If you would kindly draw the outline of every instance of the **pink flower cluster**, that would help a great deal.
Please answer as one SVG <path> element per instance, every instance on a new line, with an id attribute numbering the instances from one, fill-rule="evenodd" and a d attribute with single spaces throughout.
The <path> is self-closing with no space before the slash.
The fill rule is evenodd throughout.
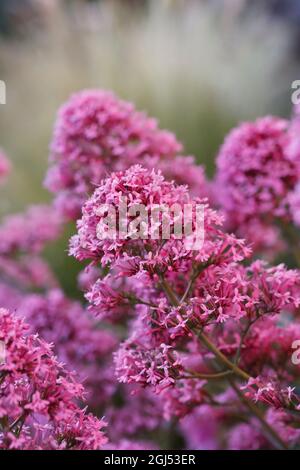
<path id="1" fill-rule="evenodd" d="M 92 309 L 103 318 L 112 319 L 115 311 L 116 321 L 120 321 L 120 309 L 129 313 L 128 339 L 122 343 L 115 355 L 116 371 L 121 382 L 149 387 L 162 398 L 164 418 L 186 416 L 199 406 L 210 405 L 209 378 L 220 374 L 214 371 L 222 365 L 221 379 L 231 375 L 243 380 L 238 391 L 247 400 L 257 401 L 256 396 L 244 392 L 245 383 L 256 383 L 259 396 L 265 396 L 265 383 L 273 383 L 272 398 L 263 403 L 277 408 L 298 410 L 298 395 L 284 392 L 293 376 L 293 365 L 285 365 L 278 380 L 280 354 L 288 360 L 292 341 L 299 331 L 299 321 L 295 314 L 300 304 L 300 276 L 298 270 L 287 270 L 283 265 L 268 267 L 264 262 L 256 261 L 246 268 L 241 262 L 251 253 L 243 241 L 221 231 L 222 219 L 205 204 L 205 239 L 202 247 L 196 250 L 188 247 L 184 236 L 181 240 L 171 236 L 169 240 L 146 238 L 135 239 L 130 232 L 127 237 L 99 238 L 107 214 L 100 207 L 115 206 L 116 212 L 123 197 L 130 198 L 130 204 L 141 203 L 150 211 L 154 204 L 165 205 L 193 203 L 186 189 L 166 181 L 161 173 L 135 166 L 125 171 L 114 173 L 101 184 L 82 208 L 82 217 L 78 222 L 78 233 L 71 241 L 71 253 L 80 260 L 91 259 L 91 269 L 109 267 L 110 275 L 101 275 L 101 269 L 97 270 L 99 279 L 87 285 L 87 298 L 92 304 Z M 273 341 L 263 342 L 268 351 L 260 368 L 257 361 L 252 361 L 253 355 L 253 338 L 270 328 L 274 330 Z M 275 336 L 280 344 L 286 343 L 287 350 L 276 352 Z M 287 324 L 278 331 L 277 323 L 286 316 Z M 288 315 L 294 315 L 294 324 L 289 324 Z M 283 445 L 279 434 L 277 445 Z M 258 327 L 250 329 L 256 322 Z"/>
<path id="2" fill-rule="evenodd" d="M 97 328 L 96 322 L 82 307 L 80 303 L 67 299 L 61 290 L 55 289 L 43 295 L 39 294 L 28 294 L 20 303 L 17 310 L 18 316 L 24 317 L 31 327 L 32 332 L 36 332 L 48 342 L 54 345 L 54 352 L 63 363 L 71 370 L 75 370 L 84 382 L 86 393 L 86 398 L 90 406 L 96 407 L 105 402 L 112 394 L 116 388 L 106 363 L 107 358 L 111 357 L 113 351 L 117 343 L 117 339 L 112 332 Z"/>
<path id="3" fill-rule="evenodd" d="M 57 239 L 61 233 L 62 227 L 62 219 L 52 206 L 41 205 L 30 207 L 25 213 L 6 216 L 3 221 L 0 227 L 0 255 L 10 254 L 16 252 L 37 253 L 41 251 L 47 243 Z"/>
<path id="4" fill-rule="evenodd" d="M 42 205 L 30 206 L 24 213 L 9 215 L 5 217 L 0 226 L 0 282 L 2 280 L 22 287 L 27 286 L 38 288 L 53 287 L 57 284 L 53 274 L 47 263 L 40 255 L 46 244 L 55 240 L 62 234 L 63 222 L 61 217 L 52 206 Z"/>
<path id="5" fill-rule="evenodd" d="M 300 178 L 300 156 L 299 123 L 296 130 L 295 120 L 291 122 L 277 117 L 268 116 L 252 122 L 243 123 L 229 133 L 224 142 L 217 157 L 217 171 L 214 183 L 214 189 L 215 197 L 226 217 L 227 228 L 246 238 L 258 251 L 279 249 L 282 244 L 282 232 L 286 236 L 285 227 L 292 220 L 297 221 L 296 212 L 298 205 L 294 191 L 297 191 L 297 184 Z"/>
<path id="6" fill-rule="evenodd" d="M 55 126 L 51 149 L 50 161 L 51 165 L 45 183 L 46 187 L 56 195 L 56 206 L 67 218 L 76 219 L 80 214 L 81 207 L 86 198 L 108 173 L 123 170 L 138 162 L 149 168 L 161 167 L 170 179 L 177 179 L 191 186 L 197 194 L 202 191 L 205 181 L 203 169 L 196 166 L 192 157 L 183 158 L 180 154 L 182 147 L 173 134 L 159 129 L 155 120 L 136 110 L 132 104 L 119 99 L 109 92 L 100 90 L 86 90 L 73 95 L 60 109 Z"/>
<path id="7" fill-rule="evenodd" d="M 105 423 L 79 408 L 75 401 L 84 398 L 82 386 L 71 373 L 66 371 L 62 364 L 58 362 L 52 352 L 51 346 L 36 335 L 29 334 L 27 325 L 6 310 L 0 309 L 0 340 L 4 343 L 5 353 L 5 360 L 0 366 L 0 449 L 100 449 L 107 442 L 102 430 Z"/>
<path id="8" fill-rule="evenodd" d="M 24 213 L 5 217 L 0 227 L 0 347 L 0 392 L 0 449 L 115 449 L 132 450 L 176 447 L 177 443 L 191 449 L 293 449 L 300 445 L 299 363 L 293 359 L 296 344 L 300 344 L 300 247 L 299 242 L 300 200 L 300 171 L 299 108 L 289 120 L 268 116 L 251 123 L 243 123 L 227 136 L 217 158 L 217 172 L 212 184 L 207 182 L 203 168 L 196 165 L 192 156 L 184 156 L 182 146 L 172 133 L 159 129 L 156 122 L 107 91 L 88 90 L 75 94 L 59 110 L 51 146 L 50 165 L 45 184 L 55 195 L 53 204 L 29 207 Z M 77 282 L 85 297 L 80 301 L 67 297 L 42 255 L 45 246 L 59 237 L 67 220 L 77 220 L 77 233 L 70 239 L 69 253 L 84 265 Z M 284 264 L 270 265 L 279 253 L 295 269 L 288 269 Z M 0 179 L 9 169 L 0 153 Z M 110 222 L 115 222 L 115 232 L 109 232 Z M 189 219 L 181 219 L 187 206 Z M 158 218 L 152 216 L 158 208 L 161 212 Z M 144 219 L 136 210 L 143 207 Z M 182 222 L 182 232 L 178 233 L 178 222 Z"/>

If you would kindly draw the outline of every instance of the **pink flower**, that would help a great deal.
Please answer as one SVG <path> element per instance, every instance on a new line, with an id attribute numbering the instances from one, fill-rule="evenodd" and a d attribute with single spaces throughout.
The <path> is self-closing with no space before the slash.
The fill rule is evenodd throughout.
<path id="1" fill-rule="evenodd" d="M 300 399 L 294 392 L 294 388 L 289 387 L 281 388 L 280 384 L 275 380 L 270 379 L 262 377 L 258 377 L 254 379 L 253 378 L 249 379 L 248 384 L 242 388 L 246 390 L 246 396 L 253 399 L 256 402 L 260 401 L 269 405 L 277 409 L 288 408 L 292 406 L 296 407 L 300 403 Z"/>
<path id="2" fill-rule="evenodd" d="M 19 305 L 17 311 L 18 316 L 25 317 L 30 326 L 32 331 L 36 332 L 48 342 L 54 344 L 54 352 L 62 362 L 66 364 L 66 368 L 76 371 L 84 381 L 89 405 L 100 407 L 114 391 L 116 386 L 107 365 L 117 344 L 117 337 L 112 333 L 98 328 L 95 320 L 83 308 L 80 303 L 68 299 L 59 289 L 49 291 L 46 295 L 36 294 L 28 294 Z"/>
<path id="3" fill-rule="evenodd" d="M 41 251 L 45 248 L 46 244 L 57 239 L 62 232 L 62 219 L 52 206 L 43 205 L 32 206 L 23 213 L 5 216 L 0 227 L 0 276 L 5 282 L 12 283 L 17 286 L 23 288 L 48 288 L 57 286 L 57 282 L 54 275 L 46 261 L 41 258 Z"/>
<path id="4" fill-rule="evenodd" d="M 40 205 L 30 207 L 25 213 L 6 216 L 3 221 L 0 227 L 0 254 L 5 255 L 17 252 L 23 252 L 38 253 L 44 248 L 45 244 L 58 238 L 62 230 L 62 219 L 52 206 Z"/>
<path id="5" fill-rule="evenodd" d="M 255 250 L 271 246 L 271 242 L 277 245 L 279 233 L 274 237 L 276 230 L 275 224 L 277 220 L 287 224 L 291 219 L 287 198 L 299 180 L 300 172 L 300 153 L 291 152 L 292 141 L 296 139 L 290 130 L 288 121 L 275 117 L 268 116 L 255 121 L 244 123 L 228 134 L 217 158 L 217 172 L 214 185 L 216 197 L 226 217 L 228 227 L 239 235 L 246 238 L 248 242 L 255 242 Z M 264 230 L 270 231 L 274 227 L 274 232 L 269 241 L 265 239 Z M 250 229 L 255 224 L 255 231 Z"/>
<path id="6" fill-rule="evenodd" d="M 0 276 L 4 281 L 12 284 L 22 289 L 45 289 L 57 287 L 57 281 L 47 262 L 38 255 L 23 255 L 16 258 L 11 254 L 8 256 L 0 256 Z"/>
<path id="7" fill-rule="evenodd" d="M 180 422 L 180 428 L 183 434 L 188 449 L 205 450 L 217 450 L 221 448 L 220 437 L 221 433 L 220 432 L 221 425 L 220 424 L 224 419 L 224 410 L 205 404 L 195 408 L 185 417 Z"/>
<path id="8" fill-rule="evenodd" d="M 123 342 L 115 355 L 116 373 L 121 383 L 134 383 L 151 388 L 162 397 L 164 415 L 168 420 L 171 416 L 184 417 L 194 407 L 207 402 L 206 381 L 196 380 L 197 373 L 206 375 L 214 372 L 204 367 L 204 360 L 211 360 L 213 356 L 200 341 L 196 342 L 197 331 L 205 331 L 218 349 L 232 361 L 238 358 L 256 378 L 257 370 L 251 360 L 253 353 L 251 349 L 251 330 L 246 338 L 243 331 L 260 319 L 262 325 L 265 318 L 278 318 L 285 310 L 296 311 L 300 304 L 300 280 L 298 271 L 288 270 L 282 265 L 270 268 L 265 262 L 257 261 L 246 267 L 240 263 L 249 255 L 249 250 L 243 241 L 225 233 L 220 228 L 223 220 L 205 204 L 205 239 L 198 251 L 184 245 L 185 239 L 170 238 L 162 243 L 162 239 L 123 237 L 101 238 L 98 230 L 107 215 L 102 209 L 110 203 L 117 211 L 122 197 L 126 195 L 130 205 L 141 203 L 150 210 L 153 204 L 164 204 L 168 206 L 175 202 L 181 205 L 193 202 L 185 188 L 166 181 L 160 173 L 135 166 L 123 172 L 114 173 L 100 185 L 84 206 L 82 218 L 78 222 L 78 234 L 71 241 L 71 252 L 79 259 L 91 259 L 93 268 L 100 265 L 110 272 L 104 276 L 99 272 L 99 279 L 92 285 L 88 286 L 86 297 L 91 304 L 91 309 L 102 317 L 123 324 L 123 313 L 129 323 L 128 339 Z M 197 367 L 191 370 L 186 360 L 192 350 L 199 358 Z M 265 359 L 266 373 L 275 365 Z M 287 376 L 280 386 L 284 389 L 288 380 Z M 273 405 L 273 400 L 265 401 L 269 406 Z"/>
<path id="9" fill-rule="evenodd" d="M 125 384 L 119 388 L 118 393 L 122 392 L 123 406 L 115 406 L 112 399 L 105 411 L 106 418 L 109 424 L 108 434 L 111 442 L 118 441 L 126 436 L 131 439 L 135 436 L 138 436 L 142 433 L 152 433 L 159 429 L 163 424 L 162 408 L 163 403 L 159 396 L 155 394 L 148 388 L 141 388 L 136 385 L 131 385 Z"/>
<path id="10" fill-rule="evenodd" d="M 136 111 L 132 104 L 119 99 L 110 92 L 99 90 L 85 90 L 73 95 L 59 110 L 51 146 L 50 167 L 45 183 L 46 187 L 57 195 L 55 203 L 58 209 L 71 219 L 79 217 L 81 207 L 86 198 L 109 172 L 124 170 L 136 163 L 141 163 L 149 168 L 159 168 L 161 163 L 167 175 L 172 179 L 177 177 L 186 184 L 191 184 L 198 195 L 205 193 L 205 180 L 202 168 L 196 166 L 192 157 L 184 159 L 177 154 L 182 151 L 182 146 L 172 133 L 159 129 L 155 120 L 148 117 L 144 114 Z"/>
<path id="11" fill-rule="evenodd" d="M 283 440 L 293 447 L 299 445 L 300 437 L 300 431 L 299 427 L 300 423 L 299 416 L 294 417 L 290 414 L 283 410 L 276 410 L 271 408 L 267 411 L 266 420 L 269 425 L 273 427 Z"/>
<path id="12" fill-rule="evenodd" d="M 81 384 L 76 381 L 74 374 L 67 371 L 54 357 L 50 345 L 42 340 L 36 335 L 28 334 L 28 326 L 22 320 L 18 319 L 6 310 L 0 309 L 0 341 L 4 342 L 5 352 L 5 360 L 0 366 L 1 387 L 0 392 L 0 449 L 100 449 L 107 442 L 102 430 L 105 423 L 78 407 L 76 400 L 84 398 L 84 390 Z"/>
<path id="13" fill-rule="evenodd" d="M 250 251 L 244 244 L 242 240 L 237 240 L 234 236 L 226 235 L 219 228 L 222 224 L 222 218 L 208 206 L 205 200 L 191 199 L 186 188 L 166 181 L 160 171 L 150 171 L 137 165 L 123 172 L 114 173 L 97 188 L 92 196 L 84 205 L 82 211 L 82 217 L 77 223 L 78 235 L 71 238 L 70 253 L 80 260 L 89 259 L 100 261 L 103 266 L 113 262 L 120 262 L 126 257 L 139 256 L 143 263 L 140 267 L 154 273 L 157 267 L 164 270 L 169 267 L 173 270 L 182 269 L 185 260 L 195 257 L 204 262 L 214 256 L 218 262 L 224 261 L 226 257 L 236 260 L 240 260 L 249 255 Z M 185 205 L 190 205 L 194 211 L 197 203 L 202 203 L 204 210 L 204 229 L 206 237 L 202 248 L 197 251 L 189 248 L 187 236 L 180 239 L 171 231 L 176 219 L 171 210 L 175 205 L 184 211 Z M 138 203 L 144 206 L 148 217 L 157 206 L 164 206 L 170 209 L 169 214 L 164 214 L 171 230 L 170 237 L 161 247 L 162 235 L 154 236 L 157 226 L 151 220 L 146 230 L 145 236 L 135 239 L 135 233 L 131 232 L 131 219 L 126 221 L 119 210 L 125 199 L 127 203 L 126 209 L 128 214 Z M 106 207 L 114 208 L 118 217 L 127 224 L 128 232 L 124 235 L 117 229 L 115 237 L 99 236 L 105 228 L 107 218 Z M 194 221 L 192 212 L 191 224 Z"/>
<path id="14" fill-rule="evenodd" d="M 142 385 L 150 385 L 158 391 L 173 384 L 181 371 L 181 366 L 180 361 L 175 351 L 169 346 L 162 344 L 155 349 L 146 347 L 137 340 L 131 339 L 123 343 L 115 355 L 116 370 L 120 382 L 127 383 L 138 383 Z"/>
<path id="15" fill-rule="evenodd" d="M 270 448 L 268 441 L 263 434 L 255 420 L 251 420 L 251 423 L 241 423 L 235 426 L 231 429 L 229 433 L 229 437 L 228 448 L 231 450 L 251 450 L 266 449 Z"/>
<path id="16" fill-rule="evenodd" d="M 93 284 L 86 296 L 86 298 L 91 305 L 90 310 L 103 319 L 110 320 L 114 322 L 118 322 L 124 317 L 130 315 L 130 301 L 126 294 L 121 293 L 120 285 L 125 285 L 124 279 L 115 279 L 108 275 L 103 280 L 99 279 Z"/>

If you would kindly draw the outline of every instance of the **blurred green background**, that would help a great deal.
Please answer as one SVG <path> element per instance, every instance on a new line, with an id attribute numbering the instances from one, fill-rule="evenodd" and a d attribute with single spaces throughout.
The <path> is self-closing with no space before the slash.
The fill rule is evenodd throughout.
<path id="1" fill-rule="evenodd" d="M 281 13 L 266 2 L 239 0 L 216 1 L 174 0 L 81 1 L 38 0 L 32 1 L 0 0 L 0 79 L 7 83 L 7 104 L 0 106 L 0 145 L 13 161 L 14 171 L 5 187 L 0 188 L 0 215 L 21 210 L 28 204 L 44 202 L 51 199 L 42 184 L 47 166 L 48 148 L 57 109 L 75 90 L 92 87 L 111 89 L 123 98 L 134 102 L 137 108 L 144 110 L 158 119 L 161 126 L 173 130 L 183 142 L 187 153 L 195 155 L 199 163 L 204 164 L 209 176 L 213 175 L 215 154 L 228 130 L 242 120 L 252 119 L 264 114 L 290 115 L 291 82 L 298 78 L 297 28 L 288 15 Z M 68 292 L 73 294 L 75 288 L 74 273 L 78 268 L 66 253 L 67 239 L 75 227 L 69 227 L 63 239 L 47 249 L 47 256 Z"/>

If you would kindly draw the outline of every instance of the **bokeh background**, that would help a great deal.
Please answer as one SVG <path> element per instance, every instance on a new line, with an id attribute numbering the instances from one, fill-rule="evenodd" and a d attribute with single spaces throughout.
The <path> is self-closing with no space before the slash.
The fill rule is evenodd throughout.
<path id="1" fill-rule="evenodd" d="M 291 82 L 299 78 L 300 42 L 300 0 L 92 0 L 0 0 L 0 79 L 7 83 L 7 105 L 0 105 L 0 145 L 13 161 L 14 170 L 6 186 L 0 189 L 0 215 L 23 210 L 27 205 L 47 201 L 51 198 L 42 185 L 47 166 L 48 148 L 57 109 L 75 90 L 93 87 L 111 89 L 121 97 L 134 102 L 137 107 L 156 117 L 162 126 L 175 132 L 185 145 L 186 153 L 194 154 L 198 162 L 205 165 L 208 175 L 213 175 L 215 155 L 228 130 L 239 122 L 267 114 L 289 115 L 291 110 Z M 48 248 L 46 254 L 67 292 L 75 296 L 75 273 L 78 268 L 75 261 L 67 256 L 67 240 L 74 227 L 70 227 L 61 240 Z"/>

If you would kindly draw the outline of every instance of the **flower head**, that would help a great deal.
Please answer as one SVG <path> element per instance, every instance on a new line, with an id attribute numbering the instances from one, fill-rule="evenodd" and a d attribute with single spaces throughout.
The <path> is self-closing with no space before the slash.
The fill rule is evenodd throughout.
<path id="1" fill-rule="evenodd" d="M 300 154 L 290 149 L 295 138 L 289 128 L 289 122 L 276 117 L 267 116 L 252 122 L 245 122 L 228 134 L 217 158 L 217 173 L 214 186 L 217 199 L 226 217 L 228 227 L 250 242 L 254 242 L 257 249 L 268 247 L 273 238 L 273 247 L 278 242 L 279 234 L 274 222 L 279 221 L 286 223 L 292 220 L 288 205 L 288 195 L 294 188 L 300 176 Z M 273 230 L 274 234 L 266 242 L 266 231 Z"/>
<path id="2" fill-rule="evenodd" d="M 28 294 L 19 305 L 17 311 L 18 316 L 24 317 L 31 327 L 31 331 L 36 332 L 47 341 L 54 345 L 54 352 L 69 370 L 76 370 L 80 378 L 84 381 L 88 403 L 92 406 L 101 406 L 114 390 L 115 386 L 113 379 L 108 375 L 107 362 L 111 357 L 117 343 L 117 337 L 111 332 L 98 328 L 93 317 L 86 312 L 79 302 L 72 301 L 65 296 L 60 289 L 52 289 L 46 294 Z"/>
<path id="3" fill-rule="evenodd" d="M 196 166 L 192 157 L 183 158 L 177 155 L 182 150 L 182 146 L 171 132 L 159 129 L 155 120 L 136 110 L 132 104 L 119 99 L 111 92 L 100 90 L 84 90 L 72 96 L 60 109 L 55 126 L 51 147 L 50 161 L 52 166 L 48 172 L 45 183 L 46 187 L 57 195 L 55 203 L 58 209 L 71 219 L 78 218 L 82 204 L 104 177 L 113 171 L 125 170 L 134 164 L 140 163 L 149 168 L 162 167 L 171 179 L 178 178 L 188 184 L 192 185 L 197 194 L 205 191 L 205 180 L 202 168 Z"/>
<path id="4" fill-rule="evenodd" d="M 61 233 L 62 229 L 62 220 L 60 216 L 52 206 L 42 205 L 31 206 L 23 213 L 6 216 L 3 221 L 0 227 L 0 255 L 14 254 L 16 252 L 37 253 L 41 251 L 47 243 L 57 239 Z"/>
<path id="5" fill-rule="evenodd" d="M 37 336 L 28 333 L 28 325 L 4 309 L 0 309 L 0 340 L 4 343 L 5 351 L 5 360 L 0 366 L 1 387 L 0 392 L 0 448 L 5 449 L 100 449 L 107 442 L 102 430 L 104 422 L 87 413 L 76 405 L 77 399 L 84 399 L 84 390 L 81 384 L 77 382 L 74 375 L 66 370 L 57 360 L 53 354 L 51 346 Z"/>

